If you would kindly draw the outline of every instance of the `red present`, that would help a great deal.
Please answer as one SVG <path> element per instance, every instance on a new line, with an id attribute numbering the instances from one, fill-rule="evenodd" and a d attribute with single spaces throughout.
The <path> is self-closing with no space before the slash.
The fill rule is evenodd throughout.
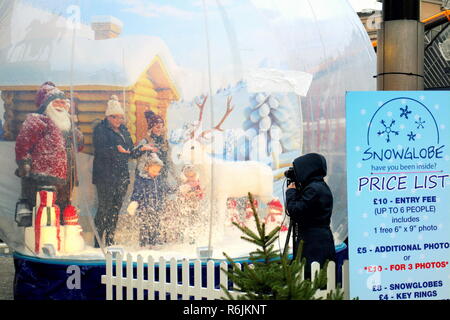
<path id="1" fill-rule="evenodd" d="M 44 191 L 37 192 L 37 197 L 35 211 L 34 209 L 35 215 L 34 225 L 35 237 L 35 251 L 38 255 L 40 250 L 41 226 L 56 226 L 57 230 L 57 251 L 61 250 L 60 227 L 60 208 L 55 204 L 56 198 L 56 192 Z"/>

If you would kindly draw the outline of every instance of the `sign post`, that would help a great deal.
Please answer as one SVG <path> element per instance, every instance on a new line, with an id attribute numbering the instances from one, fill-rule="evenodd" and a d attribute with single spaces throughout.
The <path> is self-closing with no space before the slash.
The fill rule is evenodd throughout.
<path id="1" fill-rule="evenodd" d="M 449 299 L 450 295 L 450 166 L 450 92 L 412 91 L 397 92 L 393 91 L 347 93 L 346 127 L 347 131 L 347 176 L 350 272 L 350 296 L 362 299 L 376 300 Z"/>

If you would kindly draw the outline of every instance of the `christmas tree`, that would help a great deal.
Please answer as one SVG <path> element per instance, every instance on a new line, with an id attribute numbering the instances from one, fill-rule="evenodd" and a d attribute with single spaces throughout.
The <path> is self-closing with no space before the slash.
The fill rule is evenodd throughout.
<path id="1" fill-rule="evenodd" d="M 234 290 L 239 292 L 236 299 L 243 300 L 311 300 L 322 299 L 315 297 L 317 290 L 326 286 L 327 279 L 326 272 L 327 262 L 320 270 L 312 282 L 310 279 L 304 279 L 303 272 L 306 263 L 306 259 L 301 259 L 301 255 L 302 245 L 300 245 L 299 251 L 295 259 L 290 259 L 288 254 L 287 245 L 282 253 L 274 248 L 274 244 L 278 237 L 280 227 L 275 228 L 267 234 L 264 223 L 260 222 L 254 203 L 252 195 L 249 192 L 249 199 L 251 204 L 256 225 L 256 233 L 246 226 L 242 226 L 234 222 L 233 224 L 245 234 L 241 238 L 257 245 L 256 251 L 251 252 L 249 257 L 250 263 L 244 263 L 242 270 L 225 252 L 224 255 L 232 267 L 227 269 L 222 269 L 228 276 L 234 285 Z M 343 300 L 343 295 L 342 291 L 338 289 L 327 294 L 327 299 L 336 300 Z M 226 287 L 221 285 L 228 299 L 235 300 Z"/>

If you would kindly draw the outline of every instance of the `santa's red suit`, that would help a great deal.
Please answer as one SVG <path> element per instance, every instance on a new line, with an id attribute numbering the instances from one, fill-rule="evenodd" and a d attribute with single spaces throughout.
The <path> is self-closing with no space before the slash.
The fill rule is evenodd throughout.
<path id="1" fill-rule="evenodd" d="M 65 182 L 67 173 L 67 158 L 65 140 L 61 131 L 48 116 L 41 114 L 37 114 L 33 113 L 28 115 L 16 140 L 16 161 L 30 164 L 31 168 L 30 174 L 31 178 L 38 180 L 46 180 L 55 184 L 61 184 Z"/>
<path id="2" fill-rule="evenodd" d="M 27 199 L 30 206 L 34 208 L 36 193 L 42 186 L 55 186 L 57 194 L 57 205 L 63 210 L 70 202 L 70 195 L 75 182 L 76 175 L 75 170 L 73 133 L 70 129 L 70 122 L 67 131 L 62 131 L 47 113 L 46 110 L 51 107 L 52 102 L 56 100 L 65 100 L 64 94 L 55 87 L 49 87 L 37 112 L 28 115 L 16 139 L 16 160 L 19 167 L 18 174 L 22 179 L 23 196 Z M 78 152 L 83 148 L 83 137 L 79 129 L 74 129 Z"/>

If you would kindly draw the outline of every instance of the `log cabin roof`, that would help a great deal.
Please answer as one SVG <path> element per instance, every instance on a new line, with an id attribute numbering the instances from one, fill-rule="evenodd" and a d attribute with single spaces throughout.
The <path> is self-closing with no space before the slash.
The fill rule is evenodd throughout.
<path id="1" fill-rule="evenodd" d="M 76 87 L 87 86 L 91 87 L 98 86 L 128 88 L 134 85 L 143 72 L 147 72 L 156 89 L 171 89 L 178 95 L 177 83 L 169 71 L 176 68 L 168 48 L 162 40 L 156 37 L 146 36 L 128 36 L 105 40 L 96 40 L 76 37 L 74 41 L 74 59 L 72 65 L 72 37 L 67 36 L 57 39 L 33 39 L 11 46 L 0 51 L 0 91 L 20 87 L 30 87 L 38 86 L 48 80 L 55 82 L 61 88 L 68 87 L 72 84 Z"/>
<path id="2" fill-rule="evenodd" d="M 34 90 L 45 81 L 54 81 L 60 88 L 67 89 L 71 84 L 79 90 L 97 88 L 131 88 L 145 71 L 156 89 L 171 89 L 178 96 L 178 86 L 181 81 L 177 81 L 177 67 L 166 44 L 160 38 L 142 35 L 126 36 L 104 40 L 94 40 L 94 33 L 90 26 L 82 23 L 78 24 L 74 33 L 73 23 L 66 17 L 20 2 L 9 2 L 2 5 L 2 13 L 0 17 L 0 90 Z"/>

